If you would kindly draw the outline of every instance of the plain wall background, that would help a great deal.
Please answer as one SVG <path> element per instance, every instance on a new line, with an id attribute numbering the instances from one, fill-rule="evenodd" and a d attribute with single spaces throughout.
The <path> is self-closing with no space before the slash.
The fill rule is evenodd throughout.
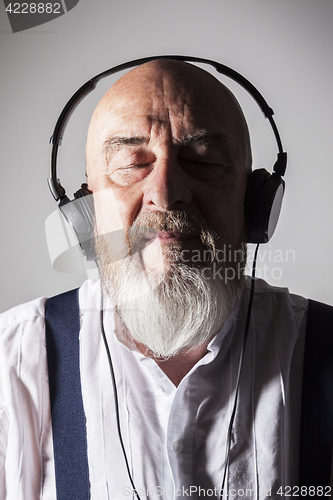
<path id="1" fill-rule="evenodd" d="M 88 79 L 111 66 L 139 57 L 157 54 L 185 54 L 215 59 L 239 71 L 257 86 L 275 111 L 275 118 L 290 160 L 286 178 L 286 195 L 277 231 L 269 244 L 262 247 L 258 265 L 258 275 L 265 274 L 272 285 L 287 286 L 293 292 L 332 304 L 332 187 L 333 183 L 332 152 L 333 105 L 332 94 L 333 1 L 327 0 L 80 0 L 79 4 L 67 14 L 49 23 L 18 33 L 12 34 L 3 2 L 0 3 L 1 133 L 1 286 L 0 311 L 41 295 L 49 296 L 79 285 L 86 278 L 85 274 L 58 273 L 51 267 L 45 236 L 44 222 L 56 207 L 45 183 L 49 173 L 49 139 L 60 111 L 71 95 Z M 84 147 L 86 130 L 92 110 L 112 81 L 101 85 L 78 109 L 67 128 L 60 154 L 60 177 L 70 196 L 84 180 Z M 257 107 L 241 88 L 230 84 L 246 113 L 253 141 L 254 167 L 271 169 L 276 157 L 276 148 L 268 125 Z"/>

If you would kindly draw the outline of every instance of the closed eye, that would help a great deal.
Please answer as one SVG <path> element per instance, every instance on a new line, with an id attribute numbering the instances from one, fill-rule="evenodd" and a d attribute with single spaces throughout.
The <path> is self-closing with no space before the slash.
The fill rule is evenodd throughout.
<path id="1" fill-rule="evenodd" d="M 149 163 L 135 164 L 129 165 L 124 167 L 120 167 L 118 170 L 136 169 L 139 169 L 147 167 L 151 165 L 150 161 Z"/>
<path id="2" fill-rule="evenodd" d="M 134 184 L 144 179 L 149 174 L 153 167 L 151 163 L 135 163 L 137 164 L 132 164 L 116 168 L 110 175 L 110 179 L 117 184 L 121 186 L 126 186 Z"/>
<path id="3" fill-rule="evenodd" d="M 225 166 L 219 163 L 212 162 L 205 160 L 184 160 L 183 158 L 182 163 L 183 169 L 191 176 L 195 178 L 208 181 L 217 179 L 221 177 L 226 171 Z"/>

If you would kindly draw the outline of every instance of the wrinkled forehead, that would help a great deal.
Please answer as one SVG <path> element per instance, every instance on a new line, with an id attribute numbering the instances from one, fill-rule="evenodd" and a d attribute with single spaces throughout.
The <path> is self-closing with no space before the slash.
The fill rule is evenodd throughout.
<path id="1" fill-rule="evenodd" d="M 87 161 L 91 155 L 98 153 L 96 149 L 106 135 L 112 133 L 132 132 L 137 133 L 139 128 L 149 126 L 149 121 L 168 122 L 174 133 L 180 134 L 182 128 L 187 130 L 183 133 L 196 129 L 208 129 L 229 134 L 234 139 L 244 141 L 246 125 L 242 112 L 234 96 L 225 86 L 209 73 L 193 65 L 178 61 L 154 61 L 138 67 L 121 77 L 108 91 L 99 103 L 92 117 L 89 128 L 87 146 Z"/>

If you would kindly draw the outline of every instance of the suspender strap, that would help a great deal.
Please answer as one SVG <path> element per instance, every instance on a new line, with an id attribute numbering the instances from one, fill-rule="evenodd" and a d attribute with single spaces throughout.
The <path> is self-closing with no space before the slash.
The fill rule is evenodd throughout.
<path id="1" fill-rule="evenodd" d="M 81 391 L 79 352 L 80 351 L 79 342 L 80 320 L 78 298 L 78 290 L 73 290 L 47 300 L 45 311 L 47 354 L 48 364 L 53 438 L 56 481 L 57 500 L 84 500 L 90 498 L 89 475 L 87 453 L 86 424 Z"/>
<path id="2" fill-rule="evenodd" d="M 324 487 L 330 484 L 333 435 L 333 308 L 324 304 L 309 300 L 309 304 L 304 355 L 301 426 L 300 461 L 300 486 L 320 486 Z"/>

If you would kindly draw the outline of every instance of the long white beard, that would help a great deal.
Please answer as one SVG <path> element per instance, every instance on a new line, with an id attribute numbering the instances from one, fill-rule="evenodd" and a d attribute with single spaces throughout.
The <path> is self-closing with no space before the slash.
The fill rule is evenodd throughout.
<path id="1" fill-rule="evenodd" d="M 171 357 L 183 351 L 205 344 L 216 334 L 234 311 L 243 288 L 244 281 L 245 251 L 237 254 L 239 259 L 237 263 L 218 263 L 214 260 L 204 267 L 182 262 L 179 245 L 170 245 L 162 256 L 165 265 L 162 273 L 147 269 L 142 262 L 142 254 L 138 252 L 129 256 L 125 241 L 121 251 L 118 240 L 117 250 L 104 237 L 96 237 L 96 248 L 103 289 L 114 304 L 119 315 L 131 337 L 136 341 L 144 345 L 152 355 L 165 358 Z M 207 233 L 201 238 L 214 254 L 215 252 L 212 232 L 208 238 Z M 235 270 L 234 279 L 229 279 L 226 274 L 231 264 Z M 151 226 L 145 219 L 145 231 Z M 139 232 L 143 232 L 141 222 Z"/>

